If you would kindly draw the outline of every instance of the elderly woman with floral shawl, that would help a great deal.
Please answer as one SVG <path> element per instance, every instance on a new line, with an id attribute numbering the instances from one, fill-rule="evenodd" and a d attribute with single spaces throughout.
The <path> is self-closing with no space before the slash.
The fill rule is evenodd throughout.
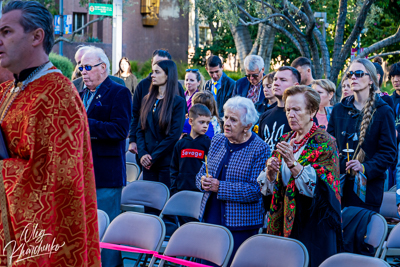
<path id="1" fill-rule="evenodd" d="M 313 123 L 313 118 L 318 109 L 320 102 L 320 98 L 317 92 L 307 86 L 294 86 L 285 90 L 283 97 L 288 121 L 292 131 L 282 136 L 271 158 L 267 160 L 266 180 L 267 194 L 272 194 L 272 202 L 268 218 L 267 233 L 297 239 L 305 245 L 310 255 L 310 267 L 318 266 L 327 258 L 339 252 L 342 244 L 341 227 L 341 213 L 339 187 L 339 168 L 338 154 L 335 139 L 324 130 Z"/>

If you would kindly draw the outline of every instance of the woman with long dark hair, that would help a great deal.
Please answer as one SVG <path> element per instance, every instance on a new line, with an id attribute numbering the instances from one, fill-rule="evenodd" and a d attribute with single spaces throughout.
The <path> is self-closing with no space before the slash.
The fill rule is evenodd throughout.
<path id="1" fill-rule="evenodd" d="M 351 89 L 355 94 L 345 98 L 333 108 L 327 129 L 330 134 L 336 138 L 340 160 L 340 173 L 345 179 L 341 178 L 342 208 L 352 206 L 366 208 L 379 213 L 383 197 L 384 185 L 386 177 L 385 172 L 395 161 L 396 153 L 396 135 L 393 109 L 376 93 L 379 87 L 377 72 L 373 64 L 368 59 L 357 59 L 352 62 L 346 75 L 350 80 Z"/>
<path id="2" fill-rule="evenodd" d="M 138 81 L 136 77 L 132 72 L 130 62 L 128 58 L 126 57 L 122 57 L 119 63 L 119 68 L 118 72 L 113 75 L 124 80 L 126 88 L 127 87 L 131 92 L 133 96 L 136 87 L 138 83 Z"/>
<path id="3" fill-rule="evenodd" d="M 170 189 L 170 179 L 169 168 L 172 156 L 173 149 L 181 134 L 185 119 L 185 109 L 186 101 L 180 96 L 178 96 L 178 76 L 176 64 L 170 60 L 163 60 L 153 65 L 151 77 L 152 81 L 149 92 L 143 99 L 137 131 L 137 136 L 138 156 L 143 167 L 143 179 L 146 180 L 162 182 Z"/>

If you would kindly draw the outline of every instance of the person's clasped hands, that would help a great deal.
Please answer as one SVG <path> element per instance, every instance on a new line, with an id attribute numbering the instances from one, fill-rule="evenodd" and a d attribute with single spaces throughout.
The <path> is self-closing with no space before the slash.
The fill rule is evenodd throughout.
<path id="1" fill-rule="evenodd" d="M 284 160 L 288 167 L 291 167 L 295 161 L 293 150 L 292 142 L 290 143 L 283 141 L 279 142 L 276 146 L 276 151 L 281 155 L 282 159 L 283 160 Z M 278 172 L 281 165 L 280 161 L 276 157 L 272 157 L 267 160 L 267 172 L 266 170 L 267 177 L 270 182 L 274 182 L 275 181 L 277 172 Z"/>

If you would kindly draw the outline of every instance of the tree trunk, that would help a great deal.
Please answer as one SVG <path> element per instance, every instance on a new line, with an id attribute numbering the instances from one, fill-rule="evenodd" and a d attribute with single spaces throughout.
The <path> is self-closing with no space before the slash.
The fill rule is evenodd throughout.
<path id="1" fill-rule="evenodd" d="M 271 58 L 273 50 L 275 40 L 275 36 L 276 30 L 270 26 L 266 26 L 266 28 L 264 32 L 263 40 L 263 44 L 260 48 L 259 55 L 260 56 L 264 59 L 265 67 L 265 73 L 268 73 L 270 69 Z"/>
<path id="2" fill-rule="evenodd" d="M 245 72 L 244 65 L 244 61 L 245 57 L 249 54 L 252 48 L 252 42 L 248 28 L 249 27 L 242 25 L 244 24 L 239 23 L 236 25 L 229 23 L 229 26 L 234 39 L 235 45 L 236 46 L 237 54 L 239 58 L 240 67 L 242 72 Z"/>
<path id="3" fill-rule="evenodd" d="M 337 19 L 335 34 L 334 45 L 332 59 L 332 67 L 330 75 L 326 77 L 328 78 L 336 84 L 337 78 L 342 67 L 341 62 L 339 62 L 339 55 L 341 51 L 343 45 L 344 39 L 344 28 L 346 20 L 347 12 L 347 0 L 341 0 L 339 4 L 338 18 Z"/>

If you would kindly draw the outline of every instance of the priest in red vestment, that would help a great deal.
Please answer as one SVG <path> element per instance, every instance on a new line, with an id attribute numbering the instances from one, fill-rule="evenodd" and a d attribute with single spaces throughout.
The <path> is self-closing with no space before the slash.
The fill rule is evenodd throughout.
<path id="1" fill-rule="evenodd" d="M 100 257 L 96 195 L 89 131 L 85 109 L 76 90 L 68 79 L 50 63 L 48 57 L 54 42 L 52 16 L 46 8 L 37 2 L 12 1 L 3 7 L 0 23 L 0 65 L 13 73 L 15 80 L 0 84 L 0 123 L 9 157 L 0 161 L 0 199 L 1 209 L 0 232 L 0 266 L 33 266 L 37 267 L 56 266 L 100 266 Z M 0 155 L 2 155 L 1 148 L 2 141 L 0 138 Z"/>

